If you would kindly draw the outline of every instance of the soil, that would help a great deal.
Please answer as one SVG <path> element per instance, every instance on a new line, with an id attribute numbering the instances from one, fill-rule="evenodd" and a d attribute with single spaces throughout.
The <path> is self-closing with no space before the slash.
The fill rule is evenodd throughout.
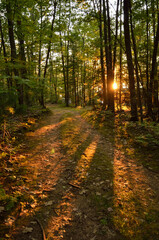
<path id="1" fill-rule="evenodd" d="M 27 132 L 23 141 L 23 147 L 19 155 L 25 159 L 23 165 L 28 171 L 25 182 L 21 189 L 29 199 L 26 205 L 21 204 L 18 217 L 10 216 L 5 223 L 11 226 L 10 230 L 3 239 L 28 240 L 39 240 L 43 239 L 52 240 L 104 240 L 108 239 L 113 240 L 135 239 L 138 240 L 147 239 L 159 240 L 159 220 L 157 212 L 159 208 L 159 174 L 148 170 L 133 157 L 133 146 L 130 150 L 131 154 L 125 154 L 121 148 L 121 143 L 117 131 L 110 129 L 108 136 L 104 135 L 87 122 L 82 115 L 84 110 L 82 109 L 61 108 L 51 105 L 50 108 L 52 113 L 42 120 L 34 131 Z"/>

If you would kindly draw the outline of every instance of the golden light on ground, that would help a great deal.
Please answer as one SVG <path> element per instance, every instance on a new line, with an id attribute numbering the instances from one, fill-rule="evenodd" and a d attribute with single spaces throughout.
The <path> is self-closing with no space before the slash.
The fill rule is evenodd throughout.
<path id="1" fill-rule="evenodd" d="M 63 239 L 65 232 L 65 228 L 67 225 L 71 225 L 72 215 L 73 211 L 77 208 L 75 203 L 76 197 L 70 188 L 62 198 L 62 199 L 59 203 L 54 210 L 56 214 L 56 216 L 52 216 L 49 221 L 48 223 L 47 230 L 49 239 L 60 240 L 58 239 Z M 75 175 L 74 175 L 72 180 L 70 183 L 70 185 L 79 187 L 83 180 L 87 177 L 87 173 L 97 148 L 98 141 L 98 137 L 95 137 L 87 148 L 81 156 L 81 157 L 77 164 L 75 171 Z M 58 236 L 56 235 L 58 232 Z"/>
<path id="2" fill-rule="evenodd" d="M 68 149 L 67 152 L 69 156 L 72 156 L 77 150 L 80 145 L 87 139 L 89 135 L 89 131 L 87 129 L 85 132 L 81 133 L 81 131 L 80 131 L 82 127 L 82 120 L 77 126 L 75 123 L 75 119 L 74 119 L 70 117 L 65 119 L 61 122 L 61 124 L 63 128 L 63 133 L 62 142 L 64 147 Z M 66 127 L 65 125 L 66 123 Z"/>
<path id="3" fill-rule="evenodd" d="M 118 86 L 116 82 L 114 82 L 113 84 L 113 88 L 115 91 L 118 87 Z"/>
<path id="4" fill-rule="evenodd" d="M 72 220 L 72 213 L 75 207 L 75 198 L 74 194 L 70 191 L 67 193 L 62 198 L 62 199 L 59 203 L 54 210 L 56 216 L 52 216 L 49 221 L 47 227 L 47 229 L 48 239 L 52 239 L 56 240 L 63 239 L 65 233 L 65 229 L 66 225 L 69 225 L 71 220 Z"/>
<path id="5" fill-rule="evenodd" d="M 142 226 L 146 218 L 150 213 L 154 207 L 152 206 L 156 204 L 153 199 L 154 193 L 150 185 L 149 178 L 145 170 L 142 165 L 140 165 L 134 157 L 134 149 L 130 148 L 128 144 L 125 150 L 119 139 L 120 133 L 118 129 L 116 131 L 116 137 L 115 141 L 116 143 L 116 147 L 114 151 L 114 206 L 115 208 L 114 223 L 117 229 L 123 234 L 131 239 L 137 234 L 142 236 Z"/>
<path id="6" fill-rule="evenodd" d="M 44 135 L 47 133 L 49 133 L 49 131 L 51 131 L 60 126 L 61 125 L 61 121 L 60 123 L 47 125 L 48 126 L 44 126 L 40 128 L 39 128 L 36 130 L 32 132 L 27 132 L 26 135 L 28 137 L 35 137 L 39 136 Z"/>
<path id="7" fill-rule="evenodd" d="M 98 141 L 98 137 L 96 137 L 92 142 L 86 149 L 82 155 L 80 160 L 78 162 L 77 166 L 75 170 L 75 176 L 76 176 L 72 183 L 75 184 L 79 185 L 86 177 L 87 176 L 87 172 L 89 168 L 94 155 L 96 151 Z"/>

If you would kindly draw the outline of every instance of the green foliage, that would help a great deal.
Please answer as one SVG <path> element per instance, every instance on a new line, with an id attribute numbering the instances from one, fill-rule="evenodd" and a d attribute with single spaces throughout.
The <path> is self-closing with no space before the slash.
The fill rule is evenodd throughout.
<path id="1" fill-rule="evenodd" d="M 0 186 L 0 204 L 4 204 L 2 205 L 5 206 L 5 210 L 8 211 L 9 211 L 14 208 L 14 207 L 17 202 L 17 198 L 15 196 L 11 196 L 7 194 L 6 193 L 1 184 Z"/>
<path id="2" fill-rule="evenodd" d="M 4 199 L 5 199 L 6 195 L 5 191 L 2 187 L 2 185 L 0 185 L 0 201 Z"/>

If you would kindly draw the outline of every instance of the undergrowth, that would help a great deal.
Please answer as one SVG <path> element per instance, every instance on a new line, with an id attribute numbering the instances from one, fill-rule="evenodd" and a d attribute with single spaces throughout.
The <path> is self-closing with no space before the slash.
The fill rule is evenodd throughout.
<path id="1" fill-rule="evenodd" d="M 6 231 L 4 230 L 10 226 L 6 222 L 11 220 L 8 215 L 12 214 L 12 218 L 17 217 L 20 212 L 20 210 L 27 202 L 31 202 L 32 200 L 26 192 L 25 189 L 29 183 L 27 183 L 28 177 L 33 174 L 23 165 L 27 160 L 25 156 L 20 152 L 23 147 L 24 137 L 25 132 L 31 131 L 36 128 L 38 119 L 45 115 L 51 112 L 47 109 L 41 109 L 37 107 L 32 107 L 26 112 L 22 114 L 14 112 L 14 109 L 8 107 L 8 112 L 1 118 L 0 129 L 0 220 L 1 218 L 0 224 L 1 232 L 0 236 Z"/>
<path id="2" fill-rule="evenodd" d="M 106 111 L 97 110 L 93 111 L 85 111 L 82 116 L 85 119 L 99 131 L 107 141 L 110 139 L 114 147 L 114 155 L 113 162 L 114 168 L 113 191 L 113 202 L 114 216 L 110 219 L 118 229 L 127 239 L 144 240 L 150 239 L 154 240 L 158 239 L 159 234 L 158 199 L 158 182 L 156 181 L 159 171 L 159 153 L 158 149 L 159 145 L 159 124 L 151 122 L 145 121 L 142 123 L 129 121 L 129 116 L 124 112 L 113 114 Z M 108 224 L 108 220 L 106 217 L 101 220 L 101 224 L 106 225 Z M 153 178 L 154 173 L 158 173 Z M 98 204 L 99 197 L 96 201 Z"/>
<path id="3" fill-rule="evenodd" d="M 122 143 L 124 151 L 129 150 L 128 156 L 131 151 L 128 149 L 134 149 L 132 156 L 137 158 L 139 162 L 140 162 L 151 171 L 159 172 L 159 150 L 158 152 L 159 144 L 159 123 L 147 121 L 146 120 L 142 123 L 129 121 L 129 115 L 124 112 L 120 112 L 115 115 L 109 111 L 102 111 L 100 109 L 95 111 L 86 111 L 83 113 L 83 117 L 102 133 L 105 137 L 110 139 L 113 143 L 118 142 Z"/>

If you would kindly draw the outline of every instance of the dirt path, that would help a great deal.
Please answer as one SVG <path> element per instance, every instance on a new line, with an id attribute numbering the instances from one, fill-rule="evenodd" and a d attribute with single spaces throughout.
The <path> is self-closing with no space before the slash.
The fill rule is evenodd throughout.
<path id="1" fill-rule="evenodd" d="M 52 106 L 53 115 L 48 116 L 34 132 L 27 133 L 23 155 L 28 160 L 23 164 L 30 169 L 30 174 L 26 180 L 28 186 L 23 189 L 29 197 L 28 206 L 21 206 L 20 213 L 14 230 L 12 239 L 20 240 L 27 239 L 38 240 L 42 239 L 53 240 L 58 240 L 62 239 L 67 240 L 94 240 L 143 239 L 159 239 L 158 219 L 150 220 L 150 215 L 154 216 L 154 212 L 157 208 L 159 203 L 157 193 L 158 175 L 152 175 L 141 166 L 131 159 L 126 158 L 120 148 L 116 141 L 112 142 L 97 131 L 80 116 L 80 110 L 53 108 Z M 145 233 L 144 227 L 149 230 Z M 31 181 L 35 184 L 29 184 Z"/>

